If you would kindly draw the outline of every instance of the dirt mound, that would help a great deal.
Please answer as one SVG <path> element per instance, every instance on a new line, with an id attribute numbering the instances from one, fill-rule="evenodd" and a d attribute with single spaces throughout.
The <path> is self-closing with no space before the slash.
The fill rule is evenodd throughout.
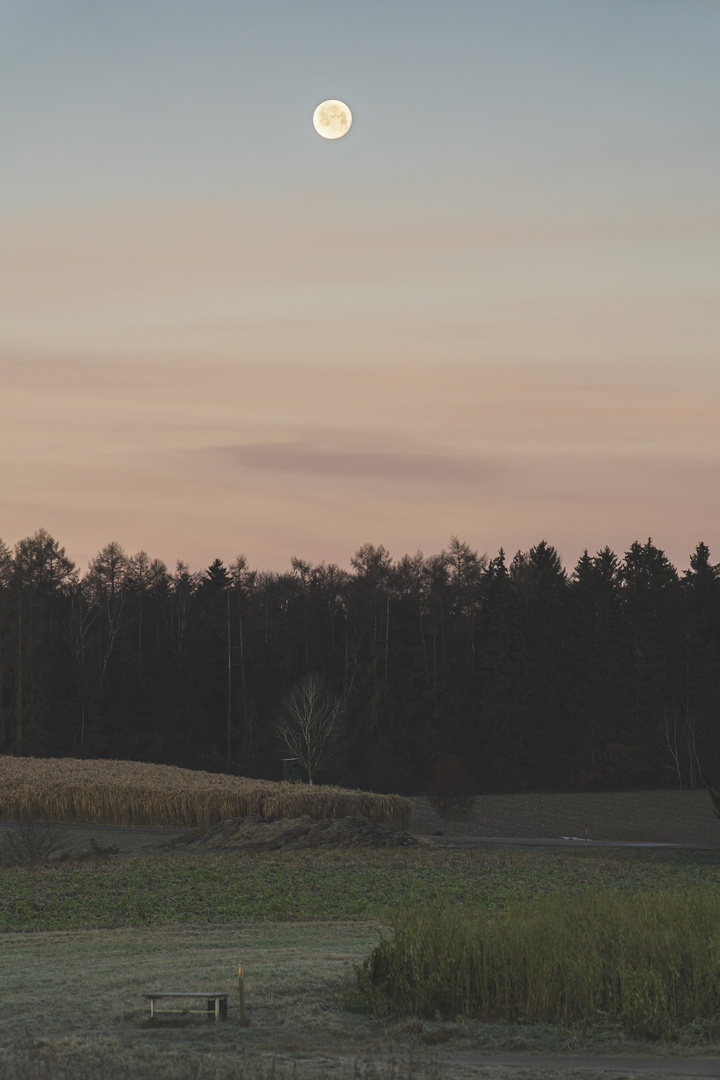
<path id="1" fill-rule="evenodd" d="M 193 849 L 251 849 L 257 851 L 269 851 L 287 848 L 345 847 L 362 846 L 381 847 L 418 845 L 418 840 L 407 833 L 374 823 L 363 817 L 315 820 L 308 816 L 293 818 L 268 818 L 252 815 L 244 818 L 224 820 L 201 835 L 182 842 L 177 845 Z"/>

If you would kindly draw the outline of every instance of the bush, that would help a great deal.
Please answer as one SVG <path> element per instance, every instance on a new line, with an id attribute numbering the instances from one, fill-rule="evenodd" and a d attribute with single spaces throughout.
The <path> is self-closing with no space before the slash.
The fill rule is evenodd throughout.
<path id="1" fill-rule="evenodd" d="M 0 865 L 15 866 L 21 865 L 34 866 L 60 854 L 62 849 L 62 841 L 55 828 L 49 824 L 27 821 L 4 829 L 0 835 Z"/>
<path id="2" fill-rule="evenodd" d="M 447 1019 L 460 1016 L 485 1021 L 570 1023 L 603 1017 L 618 1019 L 627 1033 L 665 1039 L 693 1021 L 718 1017 L 720 1006 L 720 894 L 697 888 L 629 896 L 594 893 L 570 898 L 557 894 L 533 904 L 518 904 L 501 913 L 474 915 L 432 907 L 397 915 L 391 931 L 356 970 L 355 1004 L 365 1009 Z"/>

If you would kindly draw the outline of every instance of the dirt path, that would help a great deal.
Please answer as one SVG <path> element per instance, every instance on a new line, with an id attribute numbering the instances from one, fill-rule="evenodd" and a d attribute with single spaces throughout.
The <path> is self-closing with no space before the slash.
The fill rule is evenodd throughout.
<path id="1" fill-rule="evenodd" d="M 467 1066 L 472 1069 L 511 1070 L 524 1080 L 528 1080 L 534 1074 L 540 1074 L 547 1080 L 548 1073 L 564 1077 L 600 1075 L 607 1080 L 611 1077 L 626 1078 L 641 1076 L 645 1078 L 659 1076 L 666 1078 L 679 1077 L 720 1077 L 720 1058 L 678 1057 L 576 1054 L 555 1055 L 521 1054 L 499 1054 L 495 1055 L 461 1052 L 453 1056 L 456 1066 Z"/>
<path id="2" fill-rule="evenodd" d="M 346 1055 L 322 1055 L 317 1064 L 324 1070 L 313 1075 L 319 1077 L 344 1076 L 350 1068 L 354 1077 L 365 1077 L 369 1080 L 380 1080 L 384 1075 L 389 1080 L 400 1080 L 406 1076 L 416 1078 L 426 1076 L 432 1080 L 472 1080 L 477 1077 L 486 1080 L 605 1080 L 643 1080 L 683 1078 L 720 1078 L 720 1058 L 665 1056 L 566 1054 L 487 1054 L 449 1051 L 432 1054 L 413 1054 L 400 1058 L 396 1055 L 366 1058 Z M 276 1063 L 291 1065 L 290 1059 L 278 1056 Z"/>

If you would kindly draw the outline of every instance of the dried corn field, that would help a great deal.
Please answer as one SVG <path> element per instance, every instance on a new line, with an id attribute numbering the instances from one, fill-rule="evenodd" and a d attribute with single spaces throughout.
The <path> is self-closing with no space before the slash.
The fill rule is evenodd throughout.
<path id="1" fill-rule="evenodd" d="M 223 820 L 257 814 L 265 817 L 292 818 L 307 815 L 315 820 L 361 815 L 373 822 L 407 823 L 412 813 L 412 803 L 404 797 L 346 790 L 342 788 L 266 781 L 130 761 L 27 758 L 0 756 L 0 819 L 8 821 L 27 820 L 79 824 L 144 826 L 209 827 Z"/>

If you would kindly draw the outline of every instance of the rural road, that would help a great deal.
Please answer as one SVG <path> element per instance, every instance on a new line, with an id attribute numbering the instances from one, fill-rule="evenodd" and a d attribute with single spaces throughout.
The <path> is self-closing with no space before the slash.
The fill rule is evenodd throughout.
<path id="1" fill-rule="evenodd" d="M 693 843 L 674 843 L 666 842 L 587 840 L 575 837 L 549 838 L 518 838 L 475 836 L 460 836 L 454 835 L 440 836 L 432 835 L 422 837 L 440 845 L 471 848 L 492 845 L 502 846 L 506 845 L 552 847 L 625 848 L 705 850 L 720 850 L 720 843 L 697 842 Z"/>
<path id="2" fill-rule="evenodd" d="M 427 832 L 416 832 L 411 828 L 411 833 L 424 841 L 429 841 L 437 845 L 469 849 L 487 846 L 513 846 L 617 849 L 688 850 L 720 851 L 720 842 L 666 842 L 631 840 L 595 840 L 572 836 L 560 837 L 512 837 L 476 835 L 438 835 Z M 187 833 L 188 829 L 168 827 L 162 831 L 157 827 L 139 827 L 70 824 L 54 826 L 65 835 L 65 841 L 72 850 L 87 849 L 89 837 L 94 834 L 97 841 L 104 844 L 118 844 L 122 854 L 147 855 L 176 853 L 171 843 Z M 0 821 L 0 830 L 17 828 L 17 823 Z"/>

